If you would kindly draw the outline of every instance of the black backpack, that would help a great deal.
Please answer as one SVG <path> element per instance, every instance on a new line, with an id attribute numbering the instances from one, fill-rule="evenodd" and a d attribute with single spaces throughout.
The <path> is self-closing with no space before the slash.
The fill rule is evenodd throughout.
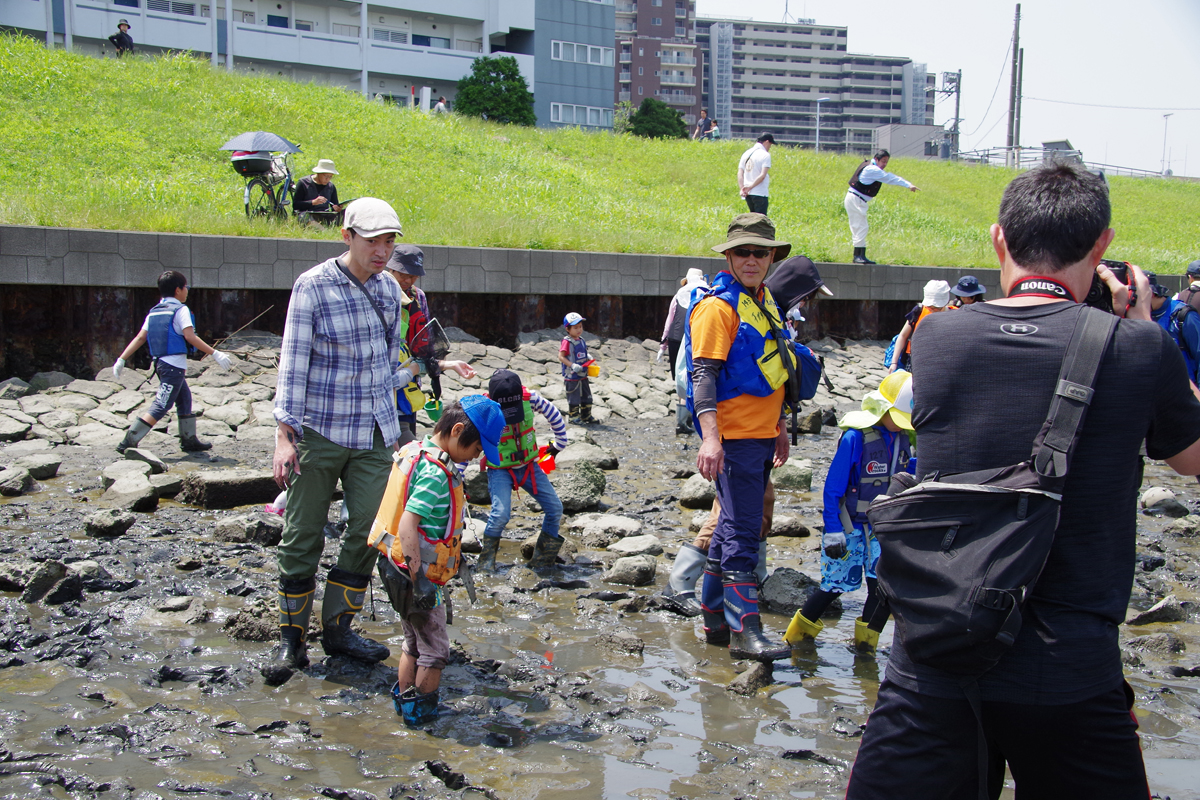
<path id="1" fill-rule="evenodd" d="M 1031 459 L 1005 468 L 950 475 L 928 475 L 920 481 L 905 472 L 893 477 L 888 494 L 875 499 L 867 514 L 882 551 L 877 572 L 882 598 L 878 615 L 894 614 L 898 635 L 913 662 L 957 674 L 965 687 L 997 663 L 1016 638 L 1022 623 L 1022 612 L 1041 573 L 1053 543 L 1068 466 L 1091 398 L 1096 373 L 1110 342 L 1118 318 L 1098 310 L 1083 307 L 1066 350 L 1049 414 L 1034 442 Z"/>

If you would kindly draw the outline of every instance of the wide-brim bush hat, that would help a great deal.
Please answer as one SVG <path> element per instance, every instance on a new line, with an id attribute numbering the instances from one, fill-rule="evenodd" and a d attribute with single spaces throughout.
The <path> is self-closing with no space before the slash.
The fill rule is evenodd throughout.
<path id="1" fill-rule="evenodd" d="M 123 25 L 131 29 L 131 25 L 129 23 L 127 19 L 121 18 L 118 22 L 118 29 Z"/>
<path id="2" fill-rule="evenodd" d="M 978 279 L 971 275 L 965 275 L 958 280 L 955 286 L 950 289 L 951 293 L 959 297 L 968 297 L 982 295 L 986 293 L 986 288 L 979 283 Z"/>
<path id="3" fill-rule="evenodd" d="M 329 174 L 336 175 L 340 174 L 335 168 L 333 160 L 327 159 L 319 159 L 318 164 L 310 171 L 314 174 Z"/>
<path id="4" fill-rule="evenodd" d="M 877 390 L 868 393 L 862 398 L 860 410 L 848 412 L 839 424 L 842 429 L 865 429 L 875 426 L 890 411 L 897 426 L 906 430 L 914 430 L 911 419 L 913 401 L 911 373 L 903 370 L 897 370 L 884 379 Z"/>
<path id="5" fill-rule="evenodd" d="M 715 252 L 724 253 L 728 250 L 749 245 L 757 245 L 762 247 L 775 248 L 773 263 L 781 261 L 787 257 L 791 249 L 791 244 L 775 239 L 775 225 L 766 215 L 757 213 L 744 213 L 736 216 L 731 222 L 727 230 L 727 241 L 711 248 Z"/>
<path id="6" fill-rule="evenodd" d="M 389 270 L 416 277 L 423 277 L 426 273 L 423 266 L 423 251 L 418 246 L 410 244 L 396 244 L 387 266 Z"/>
<path id="7" fill-rule="evenodd" d="M 923 294 L 922 306 L 939 308 L 944 307 L 949 303 L 951 291 L 948 282 L 941 280 L 931 280 L 924 285 Z"/>

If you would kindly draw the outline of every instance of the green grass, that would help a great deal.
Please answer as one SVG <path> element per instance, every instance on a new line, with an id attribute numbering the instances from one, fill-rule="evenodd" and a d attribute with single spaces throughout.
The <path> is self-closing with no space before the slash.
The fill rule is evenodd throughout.
<path id="1" fill-rule="evenodd" d="M 242 182 L 218 147 L 234 134 L 268 129 L 302 145 L 294 167 L 303 175 L 319 157 L 335 159 L 341 197 L 372 195 L 389 200 L 400 214 L 408 241 L 433 244 L 704 255 L 721 238 L 731 216 L 745 210 L 735 188 L 736 164 L 746 142 L 651 141 L 571 129 L 551 131 L 500 126 L 452 116 L 435 118 L 375 103 L 342 89 L 224 72 L 188 55 L 113 60 L 47 50 L 34 39 L 4 34 L 0 39 L 0 116 L 5 122 L 4 158 L 0 162 L 0 222 L 92 228 L 328 238 L 335 232 L 246 219 L 242 205 Z M 870 256 L 890 263 L 994 267 L 987 231 L 1011 171 L 895 158 L 890 168 L 923 188 L 915 194 L 887 186 L 872 206 Z M 848 260 L 851 242 L 841 199 L 858 158 L 775 148 L 770 209 L 780 235 L 817 261 Z M 1162 272 L 1180 272 L 1198 253 L 1194 221 L 1200 217 L 1200 185 L 1187 182 L 1114 178 L 1111 184 L 1118 237 L 1110 253 Z"/>

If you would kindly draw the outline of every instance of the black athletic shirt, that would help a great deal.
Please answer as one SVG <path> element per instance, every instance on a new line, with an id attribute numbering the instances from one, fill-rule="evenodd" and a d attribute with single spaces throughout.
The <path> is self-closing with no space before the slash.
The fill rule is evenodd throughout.
<path id="1" fill-rule="evenodd" d="M 1150 459 L 1173 457 L 1200 439 L 1200 404 L 1191 393 L 1181 352 L 1165 331 L 1154 322 L 1120 321 L 1095 383 L 1095 395 L 1070 467 L 1055 541 L 1014 647 L 979 681 L 984 700 L 1044 705 L 1079 702 L 1116 687 L 1122 679 L 1117 629 L 1126 616 L 1135 566 L 1136 503 L 1141 479 L 1140 449 L 1144 440 Z M 1083 305 L 1061 302 L 1028 307 L 970 305 L 955 313 L 931 315 L 916 332 L 913 353 L 914 422 L 920 451 L 918 473 L 955 473 L 1001 467 L 1027 459 L 1048 411 L 1064 351 Z M 887 677 L 907 689 L 934 696 L 962 697 L 954 677 L 911 663 L 897 638 L 887 669 Z"/>

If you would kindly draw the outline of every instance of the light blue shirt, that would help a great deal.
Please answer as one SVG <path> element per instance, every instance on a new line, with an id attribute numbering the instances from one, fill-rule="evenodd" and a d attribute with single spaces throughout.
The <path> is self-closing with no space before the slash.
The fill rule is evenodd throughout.
<path id="1" fill-rule="evenodd" d="M 865 185 L 880 182 L 911 189 L 913 185 L 902 177 L 886 171 L 879 167 L 873 159 L 871 163 L 863 169 L 859 176 L 859 181 Z M 873 198 L 854 192 L 868 202 Z"/>

